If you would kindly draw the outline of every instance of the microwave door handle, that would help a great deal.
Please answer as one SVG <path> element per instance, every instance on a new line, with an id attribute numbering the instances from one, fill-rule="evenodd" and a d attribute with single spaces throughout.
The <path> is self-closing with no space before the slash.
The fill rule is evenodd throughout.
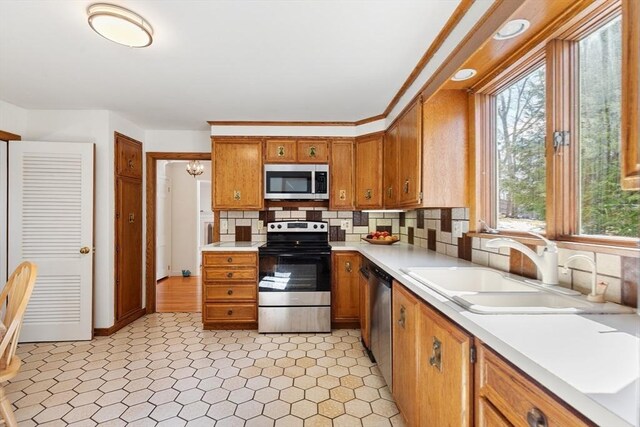
<path id="1" fill-rule="evenodd" d="M 316 187 L 315 166 L 314 168 L 311 172 L 311 193 L 309 194 L 315 194 L 316 192 Z"/>

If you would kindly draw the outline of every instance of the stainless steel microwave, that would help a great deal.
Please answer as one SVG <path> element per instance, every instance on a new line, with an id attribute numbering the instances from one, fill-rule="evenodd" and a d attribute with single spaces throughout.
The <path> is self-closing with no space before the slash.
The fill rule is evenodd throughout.
<path id="1" fill-rule="evenodd" d="M 329 176 L 328 165 L 324 164 L 265 164 L 264 169 L 265 199 L 308 199 L 317 200 L 329 198 Z"/>

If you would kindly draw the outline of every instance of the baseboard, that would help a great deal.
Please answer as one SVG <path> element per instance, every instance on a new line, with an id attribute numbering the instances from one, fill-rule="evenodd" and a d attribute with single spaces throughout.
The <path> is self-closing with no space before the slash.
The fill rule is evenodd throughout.
<path id="1" fill-rule="evenodd" d="M 146 314 L 146 308 L 140 308 L 117 322 L 109 328 L 94 328 L 94 336 L 109 336 Z"/>

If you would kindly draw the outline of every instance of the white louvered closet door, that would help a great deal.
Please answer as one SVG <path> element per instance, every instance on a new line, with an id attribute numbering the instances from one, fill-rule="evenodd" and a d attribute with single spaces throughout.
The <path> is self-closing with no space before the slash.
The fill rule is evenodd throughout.
<path id="1" fill-rule="evenodd" d="M 23 260 L 35 261 L 39 270 L 33 293 L 26 312 L 20 338 L 21 342 L 79 340 L 88 340 L 92 338 L 93 244 L 93 211 L 94 201 L 93 188 L 94 144 L 87 143 L 32 142 L 25 141 L 9 145 L 9 171 L 8 266 L 10 272 Z"/>

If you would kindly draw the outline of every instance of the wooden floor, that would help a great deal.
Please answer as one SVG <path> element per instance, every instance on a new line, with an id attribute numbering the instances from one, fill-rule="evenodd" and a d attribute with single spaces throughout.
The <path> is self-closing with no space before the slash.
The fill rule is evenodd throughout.
<path id="1" fill-rule="evenodd" d="M 174 276 L 162 280 L 157 283 L 156 292 L 156 308 L 157 312 L 201 312 L 201 286 L 200 277 L 190 277 L 186 278 L 179 276 Z"/>

